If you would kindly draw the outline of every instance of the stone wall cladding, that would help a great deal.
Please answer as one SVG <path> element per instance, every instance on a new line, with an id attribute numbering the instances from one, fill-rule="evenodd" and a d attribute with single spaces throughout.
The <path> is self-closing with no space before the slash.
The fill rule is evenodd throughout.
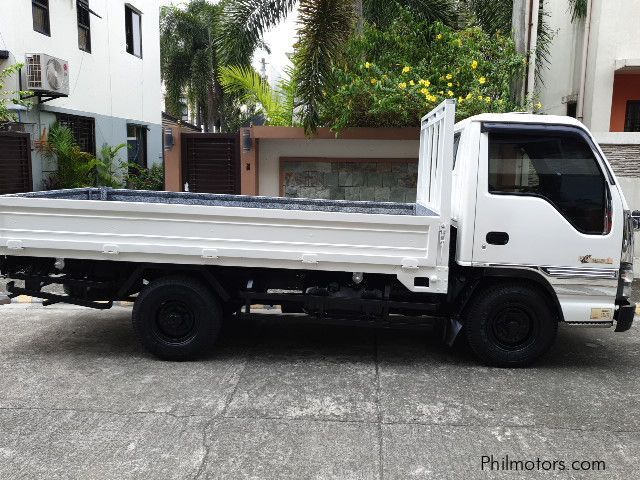
<path id="1" fill-rule="evenodd" d="M 640 178 L 640 144 L 603 144 L 600 145 L 616 175 L 622 177 Z"/>
<path id="2" fill-rule="evenodd" d="M 415 203 L 418 165 L 417 160 L 402 160 L 374 159 L 361 161 L 337 160 L 330 159 L 313 161 L 298 159 L 281 160 L 281 192 L 283 196 L 298 198 L 316 198 L 336 200 L 402 202 Z"/>

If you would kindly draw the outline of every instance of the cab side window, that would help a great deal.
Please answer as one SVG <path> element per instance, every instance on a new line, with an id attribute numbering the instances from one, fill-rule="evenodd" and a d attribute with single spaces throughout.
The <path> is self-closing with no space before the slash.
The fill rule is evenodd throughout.
<path id="1" fill-rule="evenodd" d="M 567 134 L 552 134 L 542 131 L 538 133 L 502 133 L 492 132 L 489 136 L 489 192 L 493 194 L 510 195 L 525 195 L 541 197 L 553 205 L 578 231 L 588 234 L 607 234 L 609 229 L 607 217 L 608 207 L 608 192 L 606 180 L 589 145 L 579 135 Z"/>

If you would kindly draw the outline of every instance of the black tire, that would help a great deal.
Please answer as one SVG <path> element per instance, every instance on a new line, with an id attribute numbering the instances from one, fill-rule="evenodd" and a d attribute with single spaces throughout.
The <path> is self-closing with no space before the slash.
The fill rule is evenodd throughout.
<path id="1" fill-rule="evenodd" d="M 185 360 L 197 357 L 210 350 L 217 339 L 223 315 L 219 301 L 206 285 L 197 280 L 185 276 L 164 277 L 154 281 L 144 288 L 135 301 L 132 316 L 133 328 L 140 342 L 146 350 L 160 358 L 170 360 Z"/>
<path id="2" fill-rule="evenodd" d="M 550 301 L 544 293 L 534 286 L 522 283 L 506 283 L 491 286 L 478 292 L 472 299 L 464 314 L 464 328 L 467 340 L 472 350 L 481 361 L 491 365 L 506 367 L 523 367 L 529 365 L 546 352 L 553 344 L 556 337 L 558 320 L 554 310 L 550 305 Z"/>

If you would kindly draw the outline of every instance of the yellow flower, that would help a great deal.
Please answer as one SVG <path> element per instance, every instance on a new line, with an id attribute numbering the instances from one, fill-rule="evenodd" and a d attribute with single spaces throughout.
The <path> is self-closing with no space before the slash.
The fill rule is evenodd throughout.
<path id="1" fill-rule="evenodd" d="M 453 83 L 452 82 L 448 82 L 447 85 L 448 87 L 452 87 L 453 85 Z"/>
<path id="2" fill-rule="evenodd" d="M 464 98 L 461 96 L 458 97 L 458 102 L 461 103 L 464 101 Z"/>
<path id="3" fill-rule="evenodd" d="M 438 94 L 442 95 L 445 93 L 441 90 L 437 92 L 439 93 Z"/>
<path id="4" fill-rule="evenodd" d="M 454 96 L 454 92 L 450 90 L 447 93 L 447 94 L 449 97 L 453 97 Z"/>
<path id="5" fill-rule="evenodd" d="M 482 77 L 480 77 L 478 81 L 479 81 L 480 84 L 484 84 L 486 83 L 486 79 L 483 75 Z"/>
<path id="6" fill-rule="evenodd" d="M 403 89 L 405 89 L 407 86 L 408 85 L 404 82 L 402 82 L 398 84 L 398 88 Z"/>
<path id="7" fill-rule="evenodd" d="M 471 68 L 475 70 L 478 66 L 478 62 L 475 60 L 473 60 L 471 64 Z"/>
<path id="8" fill-rule="evenodd" d="M 433 95 L 430 95 L 428 98 L 429 101 L 434 102 L 437 100 L 437 97 Z"/>
<path id="9" fill-rule="evenodd" d="M 484 98 L 486 99 L 485 100 L 487 104 L 491 102 L 491 98 L 488 96 Z"/>
<path id="10" fill-rule="evenodd" d="M 409 85 L 414 86 L 415 84 L 414 80 L 410 80 Z"/>
<path id="11" fill-rule="evenodd" d="M 472 93 L 468 93 L 466 97 L 467 100 L 469 100 L 473 98 L 473 94 Z"/>
<path id="12" fill-rule="evenodd" d="M 540 109 L 544 106 L 540 103 L 542 102 L 537 102 L 535 106 L 538 109 Z"/>
<path id="13" fill-rule="evenodd" d="M 365 64 L 365 68 L 368 69 L 370 69 L 372 65 L 370 62 L 366 62 Z"/>
<path id="14" fill-rule="evenodd" d="M 372 85 L 376 85 L 378 82 L 378 80 L 374 78 L 373 77 L 370 81 Z"/>
<path id="15" fill-rule="evenodd" d="M 449 80 L 453 78 L 453 75 L 451 74 L 447 74 L 446 77 L 447 80 Z"/>
<path id="16" fill-rule="evenodd" d="M 441 40 L 442 38 L 442 34 L 438 34 L 436 37 L 436 40 Z"/>
<path id="17" fill-rule="evenodd" d="M 427 88 L 423 88 L 419 91 L 424 95 L 429 95 L 429 90 Z"/>
<path id="18" fill-rule="evenodd" d="M 429 87 L 431 84 L 432 83 L 428 80 L 421 79 L 419 82 L 420 84 L 426 86 L 424 87 Z"/>
<path id="19" fill-rule="evenodd" d="M 405 66 L 402 71 L 404 73 L 408 73 L 413 69 L 409 66 Z"/>

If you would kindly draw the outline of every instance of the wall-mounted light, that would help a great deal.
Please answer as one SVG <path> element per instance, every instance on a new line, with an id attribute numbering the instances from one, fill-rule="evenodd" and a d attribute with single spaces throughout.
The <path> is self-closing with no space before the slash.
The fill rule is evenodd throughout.
<path id="1" fill-rule="evenodd" d="M 165 131 L 164 136 L 164 140 L 165 150 L 170 150 L 174 147 L 175 143 L 175 141 L 172 128 L 166 128 Z"/>
<path id="2" fill-rule="evenodd" d="M 242 138 L 242 147 L 243 151 L 248 152 L 252 150 L 253 146 L 253 141 L 251 137 L 251 134 L 249 129 L 243 129 L 241 134 Z"/>

